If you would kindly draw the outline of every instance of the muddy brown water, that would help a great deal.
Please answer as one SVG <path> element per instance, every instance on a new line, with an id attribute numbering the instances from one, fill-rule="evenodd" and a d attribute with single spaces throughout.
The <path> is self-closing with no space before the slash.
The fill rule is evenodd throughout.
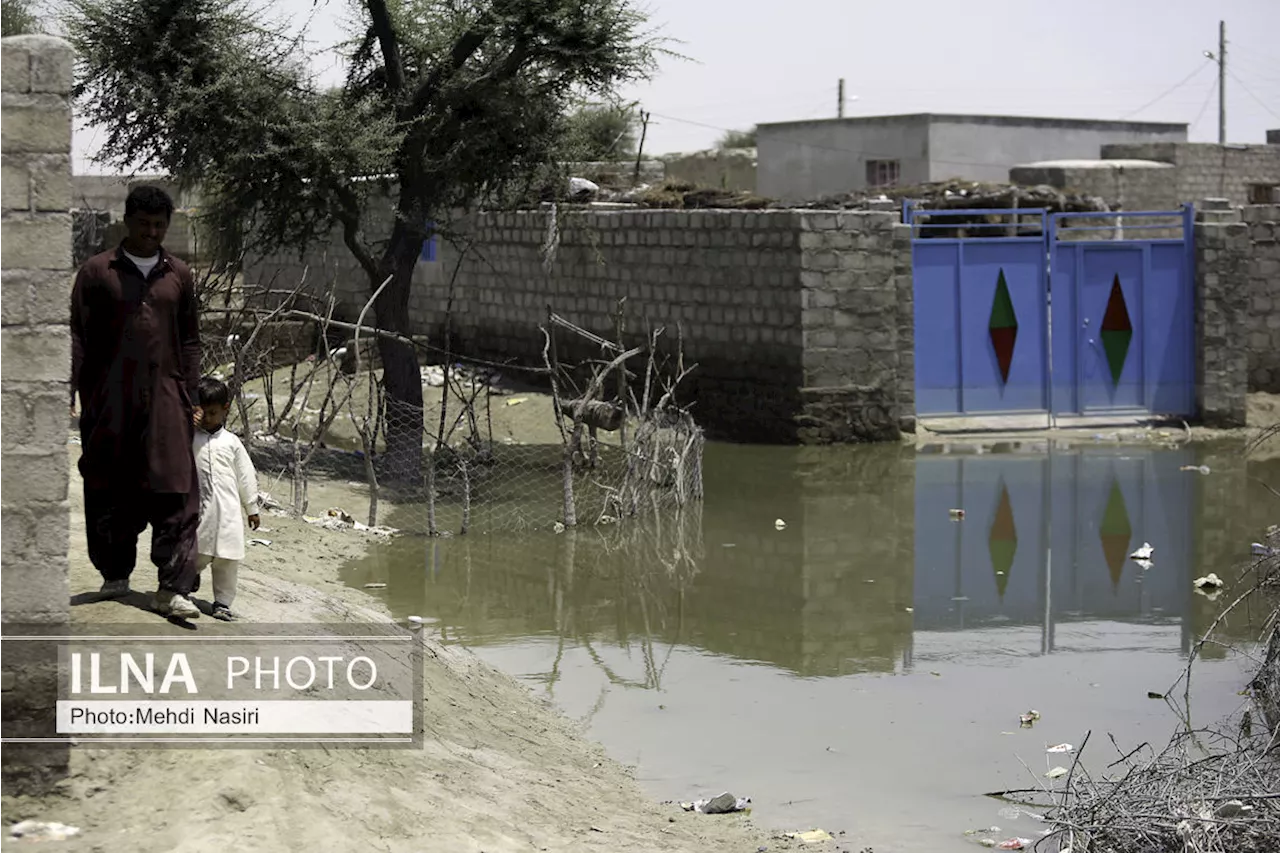
<path id="1" fill-rule="evenodd" d="M 648 794 L 660 800 L 687 800 L 728 791 L 753 798 L 753 819 L 770 829 L 846 831 L 846 842 L 885 851 L 966 850 L 977 846 L 965 829 L 999 826 L 999 836 L 1036 838 L 1045 825 L 983 795 L 985 791 L 1039 786 L 1046 771 L 1071 757 L 1046 754 L 1045 746 L 1092 737 L 1081 760 L 1100 767 L 1118 757 L 1107 735 L 1126 747 L 1167 742 L 1178 719 L 1171 707 L 1146 695 L 1164 691 L 1182 672 L 1190 648 L 1234 594 L 1211 601 L 1193 592 L 1191 580 L 1213 570 L 1240 589 L 1239 570 L 1267 525 L 1280 519 L 1280 503 L 1261 483 L 1280 484 L 1280 464 L 1245 462 L 1236 447 L 1057 446 L 1029 443 L 932 447 L 778 448 L 710 445 L 705 456 L 705 502 L 699 507 L 640 527 L 395 539 L 344 571 L 349 584 L 386 583 L 380 594 L 397 616 L 422 615 L 443 641 L 463 645 L 549 698 L 635 773 Z M 1255 614 L 1237 612 L 1223 626 L 1224 646 L 1209 646 L 1193 680 L 1193 714 L 1204 723 L 1239 710 L 1249 659 L 1227 647 L 1256 635 Z M 1127 556 L 1146 541 L 1155 548 L 1153 566 L 1145 570 Z M 1043 716 L 1032 729 L 1019 728 L 1019 715 L 1034 708 Z"/>

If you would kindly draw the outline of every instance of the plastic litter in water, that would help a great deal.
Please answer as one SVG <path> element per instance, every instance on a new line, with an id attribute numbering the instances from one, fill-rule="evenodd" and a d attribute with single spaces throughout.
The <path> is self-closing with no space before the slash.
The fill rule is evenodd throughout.
<path id="1" fill-rule="evenodd" d="M 775 529 L 782 530 L 786 528 L 786 522 L 780 518 L 775 520 Z"/>
<path id="2" fill-rule="evenodd" d="M 1074 748 L 1071 744 L 1065 743 L 1047 747 L 1046 753 L 1069 753 L 1073 751 Z"/>

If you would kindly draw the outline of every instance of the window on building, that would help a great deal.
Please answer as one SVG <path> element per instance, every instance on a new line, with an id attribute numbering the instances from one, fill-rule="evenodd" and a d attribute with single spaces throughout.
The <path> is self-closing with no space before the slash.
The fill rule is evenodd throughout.
<path id="1" fill-rule="evenodd" d="M 1269 204 L 1280 203 L 1280 186 L 1273 184 L 1256 183 L 1258 184 L 1248 184 L 1248 203 L 1252 205 Z"/>
<path id="2" fill-rule="evenodd" d="M 867 160 L 866 165 L 866 182 L 869 187 L 889 187 L 897 184 L 899 179 L 899 160 Z"/>

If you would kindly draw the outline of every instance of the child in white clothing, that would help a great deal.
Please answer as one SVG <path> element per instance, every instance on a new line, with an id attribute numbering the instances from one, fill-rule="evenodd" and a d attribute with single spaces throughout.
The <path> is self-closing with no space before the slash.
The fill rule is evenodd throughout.
<path id="1" fill-rule="evenodd" d="M 193 441 L 193 450 L 198 472 L 200 495 L 200 517 L 198 531 L 198 565 L 201 572 L 211 565 L 214 601 L 211 616 L 224 621 L 232 621 L 235 617 L 231 609 L 235 597 L 238 566 L 245 556 L 245 537 L 241 511 L 247 515 L 249 526 L 256 531 L 260 523 L 256 474 L 248 454 L 239 438 L 223 427 L 229 409 L 230 395 L 225 382 L 206 376 L 199 383 L 198 394 L 203 416 Z"/>

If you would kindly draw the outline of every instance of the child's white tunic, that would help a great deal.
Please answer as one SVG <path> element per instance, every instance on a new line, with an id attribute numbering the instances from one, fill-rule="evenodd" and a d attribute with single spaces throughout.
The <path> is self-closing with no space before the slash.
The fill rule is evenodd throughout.
<path id="1" fill-rule="evenodd" d="M 245 555 L 245 516 L 259 514 L 256 474 L 248 454 L 239 438 L 225 428 L 211 434 L 197 427 L 192 444 L 198 473 L 200 494 L 200 517 L 198 531 L 199 553 L 230 560 L 243 560 Z"/>

